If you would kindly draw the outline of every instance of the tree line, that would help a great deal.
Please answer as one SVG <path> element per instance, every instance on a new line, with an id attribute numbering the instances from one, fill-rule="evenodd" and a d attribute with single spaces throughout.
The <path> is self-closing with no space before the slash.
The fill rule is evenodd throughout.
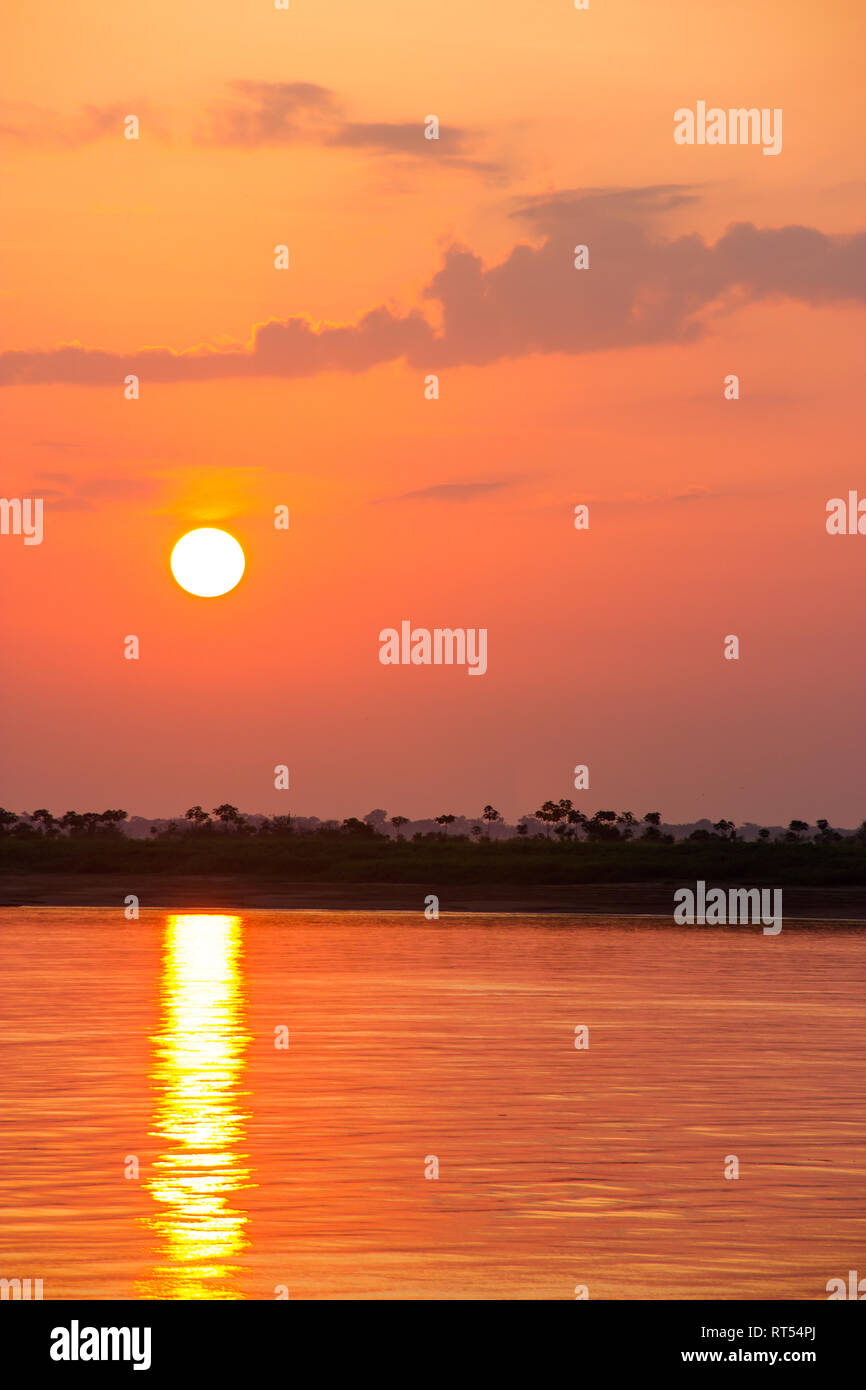
<path id="1" fill-rule="evenodd" d="M 284 835 L 297 834 L 389 838 L 379 827 L 390 823 L 398 840 L 404 840 L 403 829 L 411 822 L 407 816 L 379 814 L 379 821 L 354 817 L 325 822 L 312 828 L 298 825 L 292 814 L 253 818 L 244 815 L 231 803 L 223 803 L 208 812 L 198 804 L 186 810 L 183 820 L 170 820 L 164 828 L 151 825 L 150 832 L 154 838 L 175 838 L 183 834 Z M 547 800 L 537 810 L 521 818 L 516 826 L 516 838 L 575 840 L 602 842 L 638 840 L 671 844 L 676 837 L 662 830 L 662 814 L 655 810 L 637 818 L 631 811 L 598 810 L 590 816 L 575 808 L 570 799 Z M 0 807 L 0 835 L 80 838 L 120 834 L 129 813 L 120 809 L 81 813 L 70 810 L 57 818 L 44 807 L 22 815 Z M 811 843 L 826 844 L 851 838 L 866 845 L 866 820 L 850 837 L 833 828 L 826 819 L 817 819 L 814 828 L 806 821 L 794 819 L 774 839 L 787 844 Z M 465 841 L 489 838 L 493 827 L 504 822 L 504 817 L 489 803 L 473 821 L 468 835 L 449 833 L 459 816 L 445 812 L 431 819 L 442 828 L 439 832 L 415 832 L 414 841 L 442 838 Z M 732 820 L 720 819 L 710 829 L 696 828 L 686 839 L 736 842 L 745 839 Z M 757 839 L 766 843 L 774 838 L 770 828 L 761 827 Z"/>

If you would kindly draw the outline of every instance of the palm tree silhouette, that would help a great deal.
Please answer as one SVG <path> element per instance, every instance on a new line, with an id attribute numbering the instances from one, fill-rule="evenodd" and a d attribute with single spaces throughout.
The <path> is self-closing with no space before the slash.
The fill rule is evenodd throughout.
<path id="1" fill-rule="evenodd" d="M 30 820 L 39 826 L 43 834 L 50 836 L 59 833 L 59 826 L 54 816 L 46 808 L 39 808 L 32 813 Z"/>

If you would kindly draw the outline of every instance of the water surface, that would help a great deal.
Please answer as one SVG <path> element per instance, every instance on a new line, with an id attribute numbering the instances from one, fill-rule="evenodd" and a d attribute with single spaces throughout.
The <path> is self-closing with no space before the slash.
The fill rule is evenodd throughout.
<path id="1" fill-rule="evenodd" d="M 866 1266 L 866 1035 L 864 1031 L 864 930 L 824 922 L 767 937 L 752 929 L 674 928 L 668 922 L 471 913 L 426 921 L 422 914 L 252 911 L 238 916 L 150 911 L 127 923 L 121 909 L 1 909 L 0 1276 L 43 1278 L 45 1298 L 571 1298 L 582 1284 L 593 1298 L 826 1298 L 826 1280 Z M 575 1028 L 588 1027 L 589 1048 L 575 1048 Z M 739 1180 L 724 1179 L 731 1155 L 739 1159 Z"/>

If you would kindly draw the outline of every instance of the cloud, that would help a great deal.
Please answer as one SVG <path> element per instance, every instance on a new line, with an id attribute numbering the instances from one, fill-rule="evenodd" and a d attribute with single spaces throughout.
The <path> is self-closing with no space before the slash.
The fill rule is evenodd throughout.
<path id="1" fill-rule="evenodd" d="M 131 478 L 98 477 L 81 482 L 78 488 L 79 493 L 90 499 L 114 500 L 141 499 L 152 496 L 158 491 L 160 484 L 157 479 L 147 478 Z"/>
<path id="2" fill-rule="evenodd" d="M 363 122 L 346 120 L 342 103 L 333 91 L 317 84 L 301 82 L 282 83 L 239 79 L 231 84 L 231 97 L 211 106 L 206 131 L 199 137 L 204 143 L 226 147 L 252 148 L 313 144 L 329 148 L 357 149 L 380 155 L 394 155 L 413 159 L 426 158 L 500 177 L 503 172 L 500 165 L 471 158 L 471 143 L 477 134 L 460 127 L 443 124 L 437 141 L 425 139 L 423 120 L 400 122 Z"/>
<path id="3" fill-rule="evenodd" d="M 91 144 L 108 136 L 122 137 L 125 116 L 136 113 L 141 119 L 149 109 L 146 103 L 134 104 L 130 107 L 115 103 L 104 105 L 85 104 L 71 115 L 49 110 L 27 103 L 5 103 L 0 103 L 0 138 L 23 147 L 69 149 Z"/>
<path id="4" fill-rule="evenodd" d="M 327 143 L 332 147 L 359 148 L 380 155 L 396 155 L 411 159 L 426 159 L 484 174 L 498 181 L 504 181 L 507 176 L 502 165 L 472 157 L 469 152 L 476 133 L 463 128 L 450 126 L 441 127 L 438 140 L 426 140 L 423 123 L 416 121 L 401 123 L 369 122 L 349 122 L 344 124 Z"/>
<path id="5" fill-rule="evenodd" d="M 423 123 L 417 121 L 400 123 L 376 122 L 351 122 L 343 124 L 327 143 L 337 146 L 372 149 L 387 152 L 416 155 L 430 149 L 430 145 L 462 148 L 468 138 L 468 132 L 458 128 L 444 128 L 435 142 L 425 139 Z"/>
<path id="6" fill-rule="evenodd" d="M 383 306 L 373 310 L 351 325 L 316 325 L 302 317 L 256 325 L 251 343 L 200 347 L 179 353 L 168 348 L 144 348 L 128 355 L 73 345 L 46 351 L 12 351 L 0 354 L 0 384 L 34 384 L 60 382 L 85 385 L 118 385 L 128 373 L 151 382 L 199 381 L 243 377 L 305 377 L 328 371 L 362 372 L 378 364 L 408 356 L 433 340 L 433 331 L 418 309 L 399 317 Z"/>
<path id="7" fill-rule="evenodd" d="M 418 500 L 447 501 L 469 501 L 488 492 L 501 489 L 509 485 L 506 480 L 466 483 L 452 483 L 436 485 L 412 491 L 389 498 L 377 499 L 378 502 L 394 502 Z"/>
<path id="8" fill-rule="evenodd" d="M 42 472 L 37 474 L 34 486 L 34 495 L 42 496 L 50 506 L 51 511 L 95 511 L 99 502 L 107 502 L 150 499 L 159 491 L 162 485 L 160 480 L 152 478 L 124 478 L 104 476 L 78 480 L 67 474 Z M 46 488 L 44 482 L 57 485 Z"/>
<path id="9" fill-rule="evenodd" d="M 342 124 L 342 111 L 332 91 L 312 83 L 274 83 L 239 80 L 230 84 L 231 97 L 211 104 L 204 129 L 196 138 L 199 143 L 223 146 L 252 147 L 314 142 L 327 143 Z M 135 113 L 140 116 L 147 110 L 146 103 L 85 105 L 70 114 L 49 110 L 32 104 L 0 102 L 0 139 L 31 147 L 67 148 L 90 144 L 112 134 L 122 134 L 124 115 Z M 165 139 L 167 130 L 149 116 L 149 134 Z"/>
<path id="10" fill-rule="evenodd" d="M 674 502 L 694 502 L 718 500 L 721 494 L 696 486 L 692 486 L 681 492 L 675 493 L 670 493 L 670 500 Z"/>
<path id="11" fill-rule="evenodd" d="M 298 378 L 330 371 L 361 372 L 382 363 L 404 359 L 414 368 L 429 370 L 541 353 L 582 354 L 664 343 L 689 343 L 706 333 L 713 317 L 771 297 L 787 297 L 805 304 L 866 303 L 866 234 L 832 237 L 810 227 L 756 228 L 752 223 L 734 224 L 712 245 L 696 234 L 669 238 L 655 227 L 659 214 L 687 206 L 698 195 L 687 187 L 661 186 L 641 189 L 572 191 L 523 201 L 512 214 L 527 227 L 531 240 L 517 244 L 500 263 L 487 267 L 472 249 L 453 245 L 420 297 L 437 305 L 442 328 L 437 332 L 418 307 L 403 314 L 381 305 L 349 324 L 316 323 L 303 316 L 256 325 L 250 342 L 201 346 L 182 351 L 159 346 L 125 354 L 74 345 L 35 351 L 8 351 L 0 354 L 0 384 L 69 383 L 116 386 L 131 372 L 152 383 L 250 377 Z M 573 269 L 574 247 L 580 243 L 590 247 L 590 269 Z"/>
<path id="12" fill-rule="evenodd" d="M 556 352 L 574 354 L 655 343 L 693 341 L 705 331 L 708 309 L 717 312 L 778 294 L 812 304 L 843 300 L 866 301 L 866 235 L 833 238 L 811 228 L 760 229 L 748 223 L 731 226 L 713 246 L 694 234 L 668 239 L 654 230 L 658 214 L 687 205 L 697 196 L 691 189 L 663 186 L 634 190 L 572 192 L 524 201 L 513 214 L 543 240 L 539 246 L 517 245 L 500 264 L 487 269 L 471 250 L 452 246 L 424 295 L 442 305 L 443 331 L 437 342 L 439 364 L 485 363 L 501 356 Z M 590 269 L 573 270 L 574 246 L 589 246 Z"/>
<path id="13" fill-rule="evenodd" d="M 311 82 L 275 82 L 241 79 L 229 83 L 229 95 L 209 105 L 202 125 L 191 137 L 195 144 L 240 150 L 313 145 L 321 148 L 362 150 L 381 156 L 397 156 L 404 160 L 430 159 L 502 180 L 505 172 L 500 164 L 474 158 L 470 152 L 478 133 L 445 123 L 436 142 L 425 139 L 423 118 L 405 122 L 362 122 L 348 120 L 342 102 L 332 90 Z M 125 115 L 146 116 L 148 135 L 165 141 L 171 128 L 149 110 L 145 103 L 133 103 L 131 107 L 118 104 L 82 106 L 69 115 L 24 103 L 0 103 L 0 139 L 31 148 L 73 148 L 93 143 L 105 137 L 122 135 Z"/>
<path id="14" fill-rule="evenodd" d="M 209 127 L 203 138 L 206 142 L 221 145 L 254 147 L 327 141 L 341 122 L 341 109 L 332 91 L 316 84 L 303 82 L 279 83 L 239 79 L 231 84 L 233 98 L 212 105 L 209 115 Z"/>

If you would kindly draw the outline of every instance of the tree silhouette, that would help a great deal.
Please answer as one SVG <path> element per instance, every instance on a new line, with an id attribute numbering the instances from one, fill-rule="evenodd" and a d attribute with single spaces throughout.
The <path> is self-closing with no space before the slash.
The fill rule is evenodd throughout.
<path id="1" fill-rule="evenodd" d="M 617 813 L 613 811 L 597 811 L 585 826 L 587 838 L 594 840 L 619 840 L 620 834 L 616 827 Z"/>
<path id="2" fill-rule="evenodd" d="M 59 818 L 42 806 L 26 816 L 0 808 L 0 835 L 5 836 L 4 859 L 14 856 L 18 839 L 28 840 L 27 858 L 51 862 L 53 840 L 63 833 L 75 842 L 56 860 L 61 867 L 91 859 L 97 844 L 109 855 L 111 838 L 124 838 L 121 823 L 128 818 L 125 810 L 69 811 Z M 339 843 L 351 839 L 368 843 L 386 834 L 386 812 L 369 814 L 362 822 L 357 817 L 323 822 L 312 816 L 299 825 L 291 815 L 247 818 L 233 804 L 225 803 L 213 809 L 213 820 L 198 803 L 184 812 L 188 830 L 202 829 L 237 835 L 236 850 L 241 853 L 240 838 L 297 834 L 296 854 L 285 844 L 285 857 L 304 862 L 304 838 L 313 836 Z M 520 876 L 534 873 L 534 842 L 554 835 L 562 847 L 583 835 L 587 841 L 607 843 L 630 840 L 641 823 L 628 811 L 601 810 L 588 817 L 565 798 L 546 801 L 533 816 L 525 815 L 509 833 L 502 852 L 520 864 Z M 775 838 L 820 871 L 814 881 L 853 881 L 852 850 L 866 845 L 866 821 L 854 833 L 835 830 L 826 818 L 816 820 L 814 833 L 806 821 L 794 819 Z M 432 818 L 441 834 L 417 831 L 411 838 L 414 842 L 447 840 L 450 826 L 459 819 L 474 843 L 490 841 L 494 824 L 503 824 L 502 815 L 489 803 L 474 822 L 448 812 Z M 687 837 L 694 842 L 717 842 L 717 863 L 727 868 L 733 855 L 748 861 L 750 847 L 732 821 L 723 819 L 695 830 Z M 642 840 L 651 842 L 653 848 L 637 871 L 648 878 L 676 868 L 676 860 L 662 859 L 655 848 L 674 843 L 674 835 L 661 832 L 661 812 L 644 815 Z M 197 865 L 218 857 L 220 843 L 204 835 L 181 852 Z M 183 841 L 183 822 L 162 821 L 149 827 L 150 836 L 161 841 Z M 459 876 L 467 836 L 463 832 L 442 854 Z M 403 829 L 411 822 L 405 815 L 390 818 L 396 840 L 404 841 Z M 758 844 L 768 844 L 775 837 L 768 827 L 749 829 Z M 539 874 L 551 851 L 537 850 Z M 591 846 L 579 847 L 578 855 L 592 863 Z M 622 848 L 622 860 L 631 862 L 632 850 Z M 333 852 L 322 843 L 323 863 Z M 408 859 L 412 853 L 405 847 L 399 857 Z M 284 853 L 275 844 L 276 858 L 281 861 Z M 254 855 L 249 861 L 251 869 L 260 861 Z M 347 846 L 346 861 L 354 857 Z"/>
<path id="3" fill-rule="evenodd" d="M 819 843 L 829 843 L 841 840 L 841 835 L 831 827 L 827 819 L 820 819 L 816 821 L 817 833 L 814 840 Z"/>
<path id="4" fill-rule="evenodd" d="M 244 817 L 240 815 L 238 808 L 228 803 L 223 804 L 214 808 L 214 812 L 225 829 L 229 829 L 232 825 L 238 832 L 246 823 Z"/>
<path id="5" fill-rule="evenodd" d="M 551 800 L 547 800 L 543 804 L 541 808 L 534 813 L 535 818 L 540 821 L 548 827 L 556 823 L 563 818 L 565 813 L 559 805 Z M 550 829 L 548 828 L 546 833 L 549 840 L 550 835 Z"/>
<path id="6" fill-rule="evenodd" d="M 807 833 L 809 829 L 809 823 L 794 818 L 790 823 L 784 837 L 785 841 L 789 843 L 799 843 L 803 835 Z"/>
<path id="7" fill-rule="evenodd" d="M 348 817 L 342 823 L 341 830 L 346 833 L 351 835 L 369 838 L 373 838 L 376 833 L 374 827 L 366 822 L 356 817 Z"/>

